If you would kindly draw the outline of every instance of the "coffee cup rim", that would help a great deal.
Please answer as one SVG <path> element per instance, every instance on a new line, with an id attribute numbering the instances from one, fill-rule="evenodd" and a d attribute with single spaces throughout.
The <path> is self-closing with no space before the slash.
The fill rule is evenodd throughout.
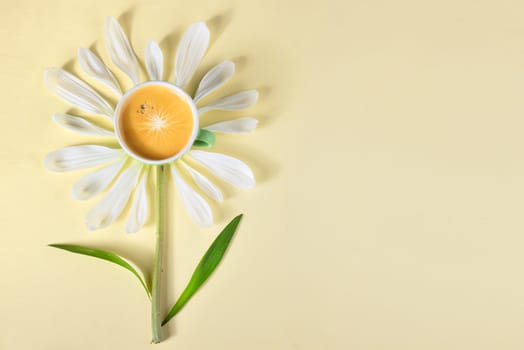
<path id="1" fill-rule="evenodd" d="M 118 102 L 114 112 L 114 128 L 116 137 L 121 147 L 133 158 L 141 162 L 152 165 L 160 165 L 170 163 L 178 159 L 190 150 L 198 134 L 199 128 L 199 122 L 198 111 L 192 98 L 181 88 L 171 83 L 164 81 L 148 81 L 136 85 L 125 92 Z M 122 107 L 131 95 L 136 91 L 147 86 L 162 86 L 168 88 L 187 103 L 191 109 L 194 127 L 190 138 L 184 148 L 174 155 L 164 159 L 149 159 L 140 155 L 135 152 L 127 145 L 122 136 L 120 128 L 120 114 Z"/>

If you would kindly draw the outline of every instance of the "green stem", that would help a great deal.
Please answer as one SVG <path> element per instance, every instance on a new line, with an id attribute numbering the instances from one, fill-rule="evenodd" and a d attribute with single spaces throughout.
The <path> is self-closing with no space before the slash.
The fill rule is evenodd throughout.
<path id="1" fill-rule="evenodd" d="M 162 339 L 162 322 L 160 306 L 161 276 L 163 271 L 162 262 L 163 262 L 165 225 L 164 220 L 164 197 L 165 193 L 164 184 L 165 167 L 162 165 L 156 167 L 156 184 L 157 214 L 156 218 L 157 222 L 156 239 L 156 244 L 152 280 L 152 307 L 151 311 L 152 333 L 152 343 L 159 343 Z"/>

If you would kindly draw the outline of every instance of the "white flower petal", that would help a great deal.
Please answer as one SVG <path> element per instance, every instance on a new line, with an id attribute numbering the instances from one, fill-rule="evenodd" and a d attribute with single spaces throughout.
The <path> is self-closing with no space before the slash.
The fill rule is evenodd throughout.
<path id="1" fill-rule="evenodd" d="M 138 84 L 140 81 L 139 65 L 136 56 L 128 39 L 122 28 L 116 19 L 112 17 L 107 17 L 104 24 L 104 31 L 107 49 L 114 64 L 132 80 L 134 84 Z"/>
<path id="2" fill-rule="evenodd" d="M 106 194 L 85 217 L 85 223 L 90 230 L 94 230 L 108 226 L 119 216 L 127 203 L 132 191 L 135 188 L 142 165 L 138 164 L 134 164 L 126 169 L 122 173 L 116 182 Z"/>
<path id="3" fill-rule="evenodd" d="M 113 117 L 113 109 L 106 100 L 101 97 L 96 91 L 84 82 L 71 74 L 60 68 L 50 68 L 45 71 L 45 83 L 49 90 L 70 104 L 83 110 L 89 113 L 101 115 L 111 118 Z"/>
<path id="4" fill-rule="evenodd" d="M 53 117 L 53 121 L 64 128 L 80 134 L 99 136 L 114 136 L 114 133 L 101 127 L 95 125 L 85 119 L 80 117 L 74 116 L 68 114 L 56 113 Z"/>
<path id="5" fill-rule="evenodd" d="M 163 72 L 163 54 L 158 44 L 154 41 L 150 40 L 147 44 L 145 51 L 145 64 L 150 80 L 162 80 Z"/>
<path id="6" fill-rule="evenodd" d="M 202 79 L 196 91 L 194 99 L 194 103 L 196 103 L 201 99 L 219 87 L 230 79 L 233 75 L 235 71 L 235 66 L 233 62 L 229 61 L 225 61 L 210 69 Z"/>
<path id="7" fill-rule="evenodd" d="M 146 170 L 143 174 L 139 184 L 137 188 L 133 197 L 132 205 L 127 219 L 126 226 L 126 233 L 134 233 L 139 231 L 144 225 L 147 219 L 149 207 L 147 188 L 147 181 L 149 172 Z"/>
<path id="8" fill-rule="evenodd" d="M 196 150 L 189 151 L 189 153 L 192 158 L 206 167 L 215 175 L 225 181 L 241 189 L 245 189 L 252 188 L 255 184 L 255 180 L 254 175 L 250 168 L 243 162 L 235 158 L 225 155 L 219 153 L 215 153 Z"/>
<path id="9" fill-rule="evenodd" d="M 231 95 L 215 101 L 208 104 L 198 109 L 199 114 L 202 114 L 208 111 L 213 110 L 239 110 L 248 108 L 255 104 L 258 98 L 259 93 L 255 90 L 248 90 Z"/>
<path id="10" fill-rule="evenodd" d="M 178 46 L 175 59 L 175 84 L 180 87 L 183 87 L 188 84 L 204 55 L 209 43 L 210 34 L 209 30 L 204 22 L 199 22 L 191 25 L 184 34 Z"/>
<path id="11" fill-rule="evenodd" d="M 171 167 L 171 173 L 174 185 L 181 197 L 183 203 L 190 217 L 194 220 L 196 224 L 202 227 L 210 227 L 213 223 L 213 217 L 211 209 L 206 201 L 184 181 L 173 165 Z"/>
<path id="12" fill-rule="evenodd" d="M 90 50 L 86 48 L 79 48 L 77 56 L 79 64 L 84 71 L 92 78 L 100 82 L 110 88 L 116 95 L 120 96 L 122 95 L 122 91 L 117 81 L 111 72 L 103 62 Z"/>
<path id="13" fill-rule="evenodd" d="M 246 117 L 217 123 L 202 128 L 209 131 L 220 133 L 231 134 L 245 134 L 252 133 L 258 124 L 258 119 Z"/>
<path id="14" fill-rule="evenodd" d="M 127 157 L 122 157 L 120 160 L 108 166 L 83 176 L 73 185 L 72 192 L 72 198 L 79 200 L 85 200 L 89 199 L 105 190 L 110 183 L 114 180 L 127 160 Z"/>
<path id="15" fill-rule="evenodd" d="M 114 149 L 97 145 L 83 145 L 79 146 L 72 146 L 53 151 L 47 154 L 44 161 L 46 168 L 51 171 L 62 172 L 75 170 L 97 166 L 116 160 L 122 155 L 122 151 L 118 149 Z"/>
<path id="16" fill-rule="evenodd" d="M 181 162 L 191 175 L 197 187 L 201 189 L 205 194 L 214 200 L 218 202 L 223 202 L 223 197 L 222 193 L 219 188 L 215 185 L 208 179 L 200 173 L 191 167 L 186 163 L 182 161 Z"/>

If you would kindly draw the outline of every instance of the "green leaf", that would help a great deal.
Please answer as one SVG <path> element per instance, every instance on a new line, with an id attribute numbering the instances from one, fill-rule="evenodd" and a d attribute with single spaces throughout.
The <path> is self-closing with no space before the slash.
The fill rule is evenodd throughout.
<path id="1" fill-rule="evenodd" d="M 200 129 L 198 134 L 193 144 L 193 145 L 197 147 L 208 148 L 212 147 L 215 144 L 216 138 L 215 134 L 212 132 L 204 129 Z"/>
<path id="2" fill-rule="evenodd" d="M 90 248 L 76 245 L 66 244 L 51 244 L 48 246 L 52 247 L 65 250 L 73 253 L 85 255 L 94 257 L 114 263 L 128 270 L 136 276 L 146 291 L 147 294 L 150 300 L 151 298 L 151 293 L 150 289 L 146 283 L 145 278 L 143 274 L 137 266 L 130 261 L 119 256 L 115 253 L 94 248 Z"/>
<path id="3" fill-rule="evenodd" d="M 222 259 L 230 243 L 238 225 L 241 220 L 243 214 L 240 214 L 233 219 L 222 231 L 217 237 L 208 249 L 196 268 L 188 284 L 162 323 L 163 326 L 176 315 L 186 304 L 213 272 Z"/>

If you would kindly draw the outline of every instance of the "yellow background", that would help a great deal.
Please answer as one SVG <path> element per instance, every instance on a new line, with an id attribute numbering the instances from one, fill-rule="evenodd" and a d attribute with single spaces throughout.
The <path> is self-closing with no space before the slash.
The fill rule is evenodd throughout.
<path id="1" fill-rule="evenodd" d="M 2 0 L 0 16 L 1 195 L 0 290 L 0 349 L 174 349 L 183 350 L 334 349 L 524 349 L 524 3 L 520 1 L 445 1 L 270 0 L 112 1 Z M 184 286 L 198 260 L 221 227 L 239 211 L 246 216 L 228 254 L 214 276 L 168 327 L 169 338 L 161 345 L 150 345 L 149 305 L 140 286 L 129 273 L 107 263 L 45 247 L 49 243 L 80 243 L 115 249 L 149 271 L 153 252 L 153 223 L 137 235 L 124 234 L 124 219 L 102 231 L 88 232 L 82 218 L 96 201 L 76 202 L 70 198 L 70 187 L 83 171 L 64 174 L 50 173 L 43 168 L 43 157 L 50 150 L 91 140 L 61 129 L 51 121 L 51 114 L 70 109 L 44 89 L 43 68 L 64 65 L 76 72 L 75 56 L 77 47 L 101 47 L 103 19 L 107 15 L 120 17 L 140 58 L 148 38 L 160 41 L 168 62 L 172 62 L 179 34 L 193 21 L 207 20 L 212 30 L 212 44 L 195 77 L 227 57 L 237 62 L 237 75 L 219 94 L 255 87 L 261 90 L 260 104 L 245 113 L 213 113 L 204 122 L 244 115 L 259 117 L 261 126 L 253 135 L 220 137 L 216 148 L 244 160 L 253 167 L 258 180 L 256 189 L 241 192 L 224 185 L 227 201 L 214 209 L 218 225 L 203 231 L 190 222 L 178 198 L 172 201 L 170 218 L 167 301 L 170 305 Z"/>

